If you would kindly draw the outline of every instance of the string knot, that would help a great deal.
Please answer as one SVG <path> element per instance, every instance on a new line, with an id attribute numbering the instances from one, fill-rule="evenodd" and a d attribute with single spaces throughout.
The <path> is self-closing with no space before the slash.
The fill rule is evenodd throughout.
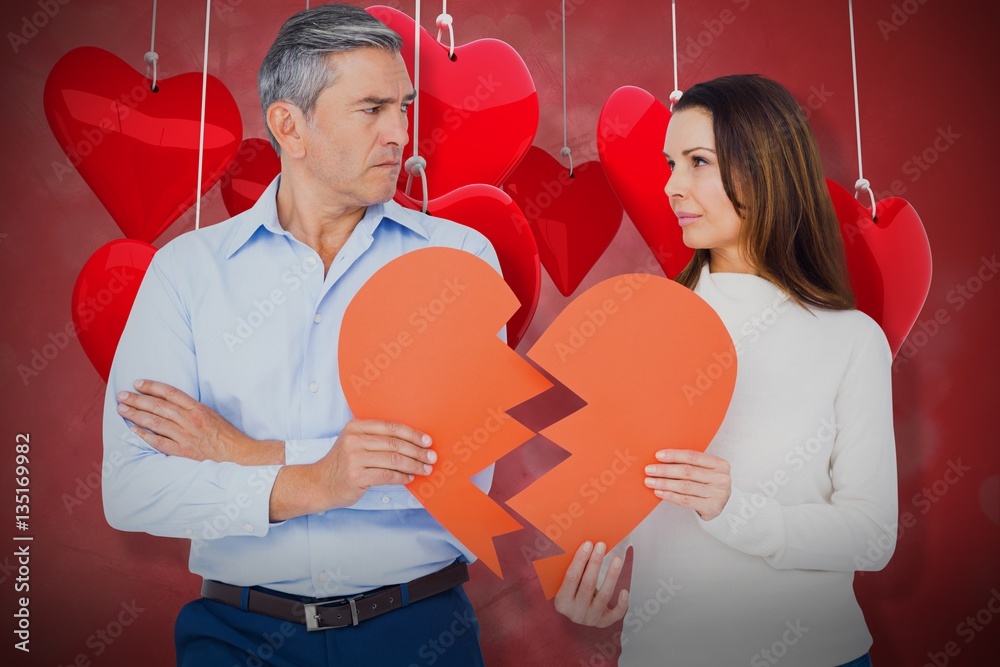
<path id="1" fill-rule="evenodd" d="M 421 175 L 425 171 L 427 164 L 426 160 L 421 156 L 412 156 L 405 161 L 404 166 L 407 173 L 411 176 Z"/>
<path id="2" fill-rule="evenodd" d="M 443 31 L 447 29 L 449 37 L 449 59 L 455 60 L 455 40 L 452 16 L 445 11 L 437 17 L 436 22 L 438 30 L 437 37 L 437 41 L 441 43 Z"/>
<path id="3" fill-rule="evenodd" d="M 683 94 L 683 92 L 679 90 L 675 90 L 669 95 L 670 105 L 670 110 L 673 111 L 674 106 L 679 102 Z"/>
<path id="4" fill-rule="evenodd" d="M 422 192 L 422 201 L 421 212 L 427 213 L 429 202 L 429 192 L 427 175 L 425 171 L 427 164 L 426 160 L 422 156 L 416 155 L 405 160 L 404 167 L 408 175 L 405 192 L 408 196 L 414 176 L 419 176 L 421 180 Z"/>
<path id="5" fill-rule="evenodd" d="M 574 177 L 574 167 L 571 149 L 567 146 L 564 145 L 561 150 L 560 153 L 561 156 L 568 159 L 569 163 L 569 174 L 571 178 Z"/>
<path id="6" fill-rule="evenodd" d="M 157 89 L 157 74 L 158 54 L 154 51 L 150 50 L 144 54 L 144 61 L 152 72 L 150 89 L 155 92 Z"/>
<path id="7" fill-rule="evenodd" d="M 877 220 L 876 209 L 876 203 L 874 193 L 871 189 L 869 180 L 860 177 L 855 184 L 855 195 L 856 199 L 860 199 L 860 195 L 865 192 L 868 194 L 871 205 L 871 212 L 873 221 Z"/>

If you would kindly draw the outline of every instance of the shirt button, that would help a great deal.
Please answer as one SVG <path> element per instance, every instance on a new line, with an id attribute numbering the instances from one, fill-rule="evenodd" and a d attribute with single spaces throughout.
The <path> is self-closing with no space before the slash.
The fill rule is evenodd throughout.
<path id="1" fill-rule="evenodd" d="M 326 571 L 324 571 L 319 574 L 319 579 L 324 582 L 329 580 L 329 576 Z"/>
<path id="2" fill-rule="evenodd" d="M 316 314 L 314 317 L 314 322 L 318 324 L 319 323 L 322 321 L 322 317 L 320 314 Z"/>
<path id="3" fill-rule="evenodd" d="M 307 265 L 311 267 L 316 265 L 317 261 L 314 257 L 309 257 L 307 260 Z"/>
<path id="4" fill-rule="evenodd" d="M 189 528 L 184 530 L 184 532 L 186 536 L 190 537 L 192 534 L 192 530 Z"/>
<path id="5" fill-rule="evenodd" d="M 383 504 L 387 504 L 390 502 L 390 498 L 387 496 L 383 496 L 381 499 L 381 500 Z"/>
<path id="6" fill-rule="evenodd" d="M 253 528 L 252 524 L 248 523 L 244 525 L 244 530 L 247 532 L 252 532 Z"/>
<path id="7" fill-rule="evenodd" d="M 309 388 L 310 392 L 314 393 L 318 392 L 318 384 L 314 382 L 309 385 Z"/>

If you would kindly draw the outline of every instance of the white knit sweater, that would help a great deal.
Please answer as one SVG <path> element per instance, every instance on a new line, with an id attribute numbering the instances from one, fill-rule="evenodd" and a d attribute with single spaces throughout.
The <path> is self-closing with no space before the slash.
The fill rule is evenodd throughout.
<path id="1" fill-rule="evenodd" d="M 719 517 L 705 523 L 692 511 L 664 501 L 615 551 L 635 547 L 629 611 L 623 626 L 621 666 L 666 665 L 720 667 L 737 666 L 832 667 L 864 655 L 872 641 L 853 591 L 854 570 L 881 570 L 893 553 L 897 523 L 897 490 L 890 379 L 891 353 L 880 326 L 861 312 L 801 308 L 770 281 L 751 275 L 711 272 L 705 266 L 695 291 L 718 312 L 737 346 L 738 372 L 734 395 L 723 424 L 707 451 L 731 462 L 732 496 Z"/>

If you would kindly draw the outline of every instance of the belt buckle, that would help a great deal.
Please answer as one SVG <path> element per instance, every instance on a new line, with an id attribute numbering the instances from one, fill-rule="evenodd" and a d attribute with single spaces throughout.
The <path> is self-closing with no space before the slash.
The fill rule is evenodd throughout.
<path id="1" fill-rule="evenodd" d="M 345 602 L 349 605 L 351 613 L 351 626 L 357 626 L 359 622 L 356 600 L 364 597 L 364 594 L 359 594 L 345 599 L 319 603 L 310 603 L 304 605 L 305 623 L 308 631 L 314 631 L 335 629 L 331 626 L 320 626 L 318 621 L 320 617 L 316 612 L 318 607 L 343 606 Z"/>

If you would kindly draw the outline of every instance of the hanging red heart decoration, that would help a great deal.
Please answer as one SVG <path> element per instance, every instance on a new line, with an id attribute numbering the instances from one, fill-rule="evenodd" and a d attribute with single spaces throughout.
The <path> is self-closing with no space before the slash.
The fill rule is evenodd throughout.
<path id="1" fill-rule="evenodd" d="M 694 251 L 683 244 L 681 231 L 664 189 L 670 174 L 662 149 L 670 116 L 670 110 L 644 89 L 626 85 L 615 91 L 604 104 L 598 122 L 598 150 L 606 175 L 629 217 L 652 252 L 667 277 L 674 278 L 688 264 Z"/>
<path id="2" fill-rule="evenodd" d="M 140 285 L 157 249 L 145 242 L 128 239 L 119 239 L 106 244 L 100 248 L 88 259 L 76 281 L 72 296 L 72 318 L 77 336 L 87 356 L 98 373 L 107 382 L 114 355 Z"/>
<path id="3" fill-rule="evenodd" d="M 220 188 L 224 204 L 230 215 L 234 216 L 251 208 L 274 179 L 280 173 L 280 160 L 269 142 L 263 139 L 253 138 L 242 141 L 235 157 L 220 180 Z"/>
<path id="4" fill-rule="evenodd" d="M 827 178 L 827 185 L 840 223 L 851 286 L 855 295 L 857 308 L 871 317 L 881 326 L 895 356 L 915 323 L 929 293 L 932 271 L 932 256 L 925 228 L 917 213 L 907 201 L 896 196 L 878 200 L 876 208 L 877 220 L 873 221 L 870 209 L 865 208 L 849 191 Z"/>
<path id="5" fill-rule="evenodd" d="M 455 60 L 448 59 L 448 47 L 439 43 L 425 30 L 421 29 L 420 54 L 420 77 L 419 154 L 426 159 L 429 198 L 433 199 L 464 185 L 479 183 L 499 186 L 517 165 L 532 144 L 538 126 L 539 108 L 536 89 L 524 61 L 510 45 L 496 39 L 480 39 L 455 48 Z M 402 55 L 412 79 L 414 70 L 414 20 L 399 11 L 385 6 L 374 6 L 366 10 L 401 35 L 404 42 Z M 413 105 L 410 109 L 410 144 L 403 154 L 404 160 L 413 154 Z M 409 195 L 421 192 L 420 177 L 414 177 Z M 398 188 L 405 190 L 408 174 L 401 170 Z"/>
<path id="6" fill-rule="evenodd" d="M 541 262 L 563 296 L 572 294 L 612 241 L 620 226 L 623 213 L 622 206 L 610 185 L 599 162 L 590 161 L 575 166 L 572 176 L 566 167 L 542 149 L 532 146 L 525 158 L 506 181 L 505 189 L 525 214 L 538 244 Z"/>
<path id="7" fill-rule="evenodd" d="M 68 52 L 56 63 L 45 82 L 44 107 L 49 126 L 69 159 L 127 237 L 147 242 L 153 241 L 194 203 L 197 179 L 202 73 L 186 73 L 158 81 L 158 93 L 150 90 L 150 81 L 112 53 L 93 47 L 81 47 Z M 199 197 L 217 182 L 236 153 L 242 133 L 242 122 L 237 104 L 222 82 L 209 75 L 207 84 L 204 165 Z"/>
<path id="8" fill-rule="evenodd" d="M 518 206 L 506 193 L 492 186 L 477 184 L 462 187 L 428 203 L 428 214 L 454 221 L 477 230 L 489 239 L 497 253 L 504 279 L 521 304 L 520 308 L 508 319 L 506 334 L 509 347 L 515 349 L 533 318 L 540 296 L 541 272 L 538 248 L 530 227 Z M 398 192 L 394 201 L 413 210 L 420 210 L 422 204 Z"/>

